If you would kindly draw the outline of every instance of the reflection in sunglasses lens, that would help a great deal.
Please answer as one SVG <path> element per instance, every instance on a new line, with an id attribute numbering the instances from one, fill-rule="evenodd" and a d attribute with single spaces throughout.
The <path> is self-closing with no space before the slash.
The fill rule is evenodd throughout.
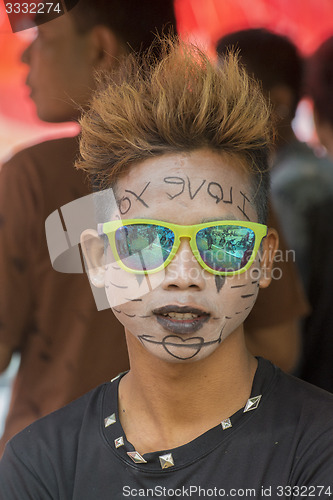
<path id="1" fill-rule="evenodd" d="M 175 241 L 175 235 L 172 230 L 164 226 L 149 224 L 134 224 L 119 227 L 115 234 L 115 243 L 119 257 L 128 268 L 135 271 L 154 270 L 163 265 L 169 256 Z M 198 250 L 203 261 L 208 267 L 217 272 L 236 272 L 246 266 L 253 252 L 255 241 L 255 234 L 253 230 L 245 227 L 234 225 L 218 225 L 201 229 L 196 236 L 196 242 Z"/>
<path id="2" fill-rule="evenodd" d="M 255 234 L 251 229 L 238 226 L 233 226 L 228 225 L 224 226 L 215 226 L 203 229 L 198 232 L 196 238 L 198 249 L 202 259 L 207 266 L 216 271 L 221 272 L 229 272 L 236 271 L 244 267 L 248 262 L 253 252 L 255 240 Z"/>
<path id="3" fill-rule="evenodd" d="M 115 237 L 116 247 L 120 258 L 127 267 L 133 270 L 150 270 L 155 269 L 162 265 L 168 257 L 174 243 L 174 233 L 169 229 L 162 226 L 157 226 L 145 224 L 134 224 L 121 227 L 116 232 Z"/>

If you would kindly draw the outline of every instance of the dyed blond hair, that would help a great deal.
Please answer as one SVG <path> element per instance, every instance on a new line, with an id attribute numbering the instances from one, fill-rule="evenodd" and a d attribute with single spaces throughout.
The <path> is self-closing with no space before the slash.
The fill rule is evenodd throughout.
<path id="1" fill-rule="evenodd" d="M 77 163 L 77 167 L 86 170 L 93 178 L 100 188 L 111 187 L 127 167 L 146 159 L 168 153 L 183 152 L 206 148 L 238 157 L 251 176 L 254 199 L 260 220 L 265 219 L 268 184 L 267 162 L 272 136 L 269 110 L 258 85 L 248 77 L 245 71 L 238 63 L 235 54 L 229 54 L 222 67 L 217 67 L 198 47 L 166 39 L 158 42 L 162 44 L 162 56 L 158 61 L 147 55 L 139 59 L 132 55 L 125 58 L 118 72 L 103 76 L 103 88 L 93 98 L 90 109 L 81 119 L 82 133 L 80 148 L 81 158 Z"/>

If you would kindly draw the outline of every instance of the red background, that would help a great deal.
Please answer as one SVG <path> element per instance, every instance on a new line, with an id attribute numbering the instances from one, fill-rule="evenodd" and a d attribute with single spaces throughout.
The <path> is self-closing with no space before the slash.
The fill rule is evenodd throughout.
<path id="1" fill-rule="evenodd" d="M 175 6 L 179 32 L 200 43 L 212 52 L 219 37 L 231 31 L 252 27 L 266 27 L 291 38 L 299 47 L 304 54 L 309 54 L 326 38 L 333 33 L 333 0 L 175 0 Z M 48 125 L 40 122 L 35 115 L 34 105 L 29 100 L 27 90 L 24 85 L 27 69 L 20 61 L 20 55 L 23 49 L 32 38 L 34 30 L 28 30 L 13 34 L 5 12 L 4 1 L 0 0 L 0 159 L 7 155 L 24 144 L 38 141 L 54 135 L 71 134 L 75 132 L 72 125 Z"/>

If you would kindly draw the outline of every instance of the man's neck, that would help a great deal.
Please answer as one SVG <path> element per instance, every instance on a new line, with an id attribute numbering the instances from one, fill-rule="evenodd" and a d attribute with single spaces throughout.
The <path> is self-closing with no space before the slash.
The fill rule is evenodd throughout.
<path id="1" fill-rule="evenodd" d="M 242 328 L 228 337 L 212 355 L 198 362 L 184 363 L 166 363 L 146 352 L 142 352 L 135 339 L 128 337 L 131 371 L 120 381 L 119 396 L 119 416 L 127 438 L 141 454 L 180 446 L 194 439 L 233 414 L 244 406 L 250 395 L 253 379 L 257 365 L 256 360 L 248 352 L 245 347 Z"/>

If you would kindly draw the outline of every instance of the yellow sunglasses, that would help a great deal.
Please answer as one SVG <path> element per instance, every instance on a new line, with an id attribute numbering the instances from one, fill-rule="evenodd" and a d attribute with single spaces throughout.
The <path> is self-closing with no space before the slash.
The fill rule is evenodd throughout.
<path id="1" fill-rule="evenodd" d="M 199 264 L 207 271 L 212 274 L 225 276 L 243 273 L 250 267 L 255 258 L 262 240 L 267 234 L 267 226 L 259 223 L 232 220 L 216 221 L 194 225 L 180 225 L 156 220 L 144 219 L 124 219 L 97 225 L 99 236 L 106 234 L 115 258 L 120 267 L 129 272 L 139 274 L 148 274 L 157 272 L 165 268 L 175 256 L 179 248 L 182 238 L 189 238 L 189 243 L 192 251 Z"/>

